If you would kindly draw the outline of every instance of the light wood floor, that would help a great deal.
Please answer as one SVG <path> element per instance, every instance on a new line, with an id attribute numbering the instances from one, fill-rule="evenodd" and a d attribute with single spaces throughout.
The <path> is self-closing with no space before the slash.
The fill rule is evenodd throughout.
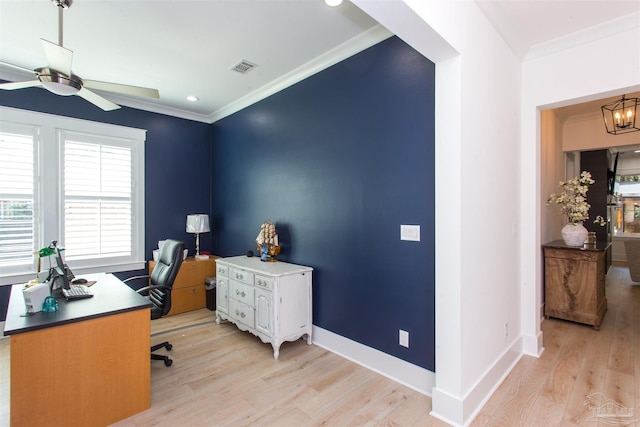
<path id="1" fill-rule="evenodd" d="M 175 347 L 170 353 L 175 363 L 167 369 L 162 362 L 152 362 L 152 408 L 116 424 L 120 427 L 137 426 L 322 426 L 447 426 L 429 415 L 431 399 L 316 346 L 308 346 L 304 340 L 282 344 L 279 361 L 273 359 L 271 346 L 229 324 L 215 325 L 212 312 L 205 309 L 152 322 L 152 343 L 168 339 Z M 552 319 L 543 321 L 545 353 L 539 358 L 524 356 L 474 420 L 472 426 L 599 426 L 612 425 L 588 419 L 595 414 L 584 404 L 590 394 L 599 393 L 622 407 L 633 411 L 634 416 L 627 425 L 640 426 L 640 388 L 640 298 L 640 284 L 632 284 L 627 268 L 613 266 L 607 276 L 608 309 L 599 332 L 587 326 Z M 9 408 L 9 339 L 1 339 L 0 344 L 0 425 L 7 425 Z"/>

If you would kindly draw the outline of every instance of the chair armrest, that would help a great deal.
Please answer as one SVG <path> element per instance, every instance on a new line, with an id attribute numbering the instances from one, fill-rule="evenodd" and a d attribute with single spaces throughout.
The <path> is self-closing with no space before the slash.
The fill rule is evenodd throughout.
<path id="1" fill-rule="evenodd" d="M 126 283 L 133 280 L 144 279 L 148 279 L 151 277 L 148 275 L 142 275 L 138 276 L 133 276 L 128 278 L 124 280 L 123 279 L 123 283 Z"/>
<path id="2" fill-rule="evenodd" d="M 162 285 L 151 285 L 136 290 L 136 292 L 142 295 L 144 291 L 148 294 L 149 291 L 153 289 L 166 290 L 170 291 L 171 287 L 170 286 Z"/>

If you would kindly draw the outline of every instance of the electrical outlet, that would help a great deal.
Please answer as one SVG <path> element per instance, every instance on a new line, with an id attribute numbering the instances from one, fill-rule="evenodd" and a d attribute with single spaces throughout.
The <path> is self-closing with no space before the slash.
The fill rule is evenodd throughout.
<path id="1" fill-rule="evenodd" d="M 508 322 L 505 322 L 504 327 L 504 337 L 507 338 L 508 336 L 509 330 L 509 326 Z"/>
<path id="2" fill-rule="evenodd" d="M 399 345 L 409 348 L 409 334 L 408 332 L 403 330 L 399 330 Z"/>

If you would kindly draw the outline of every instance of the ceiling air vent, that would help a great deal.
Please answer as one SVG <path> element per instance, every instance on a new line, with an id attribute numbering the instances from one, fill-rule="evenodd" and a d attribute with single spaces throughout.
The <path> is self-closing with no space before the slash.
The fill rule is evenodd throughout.
<path id="1" fill-rule="evenodd" d="M 257 64 L 252 63 L 246 60 L 241 60 L 241 61 L 232 67 L 231 70 L 244 74 L 245 74 L 257 66 Z"/>

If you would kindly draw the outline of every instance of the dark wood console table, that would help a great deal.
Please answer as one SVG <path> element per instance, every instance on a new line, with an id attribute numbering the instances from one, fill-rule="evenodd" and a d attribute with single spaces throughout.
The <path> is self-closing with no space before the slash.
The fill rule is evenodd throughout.
<path id="1" fill-rule="evenodd" d="M 585 245 L 585 247 L 570 247 L 560 240 L 548 243 L 542 246 L 544 251 L 545 303 L 545 316 L 563 319 L 591 325 L 598 330 L 607 307 L 607 302 L 605 294 L 606 254 L 611 242 L 598 242 L 594 245 Z"/>

